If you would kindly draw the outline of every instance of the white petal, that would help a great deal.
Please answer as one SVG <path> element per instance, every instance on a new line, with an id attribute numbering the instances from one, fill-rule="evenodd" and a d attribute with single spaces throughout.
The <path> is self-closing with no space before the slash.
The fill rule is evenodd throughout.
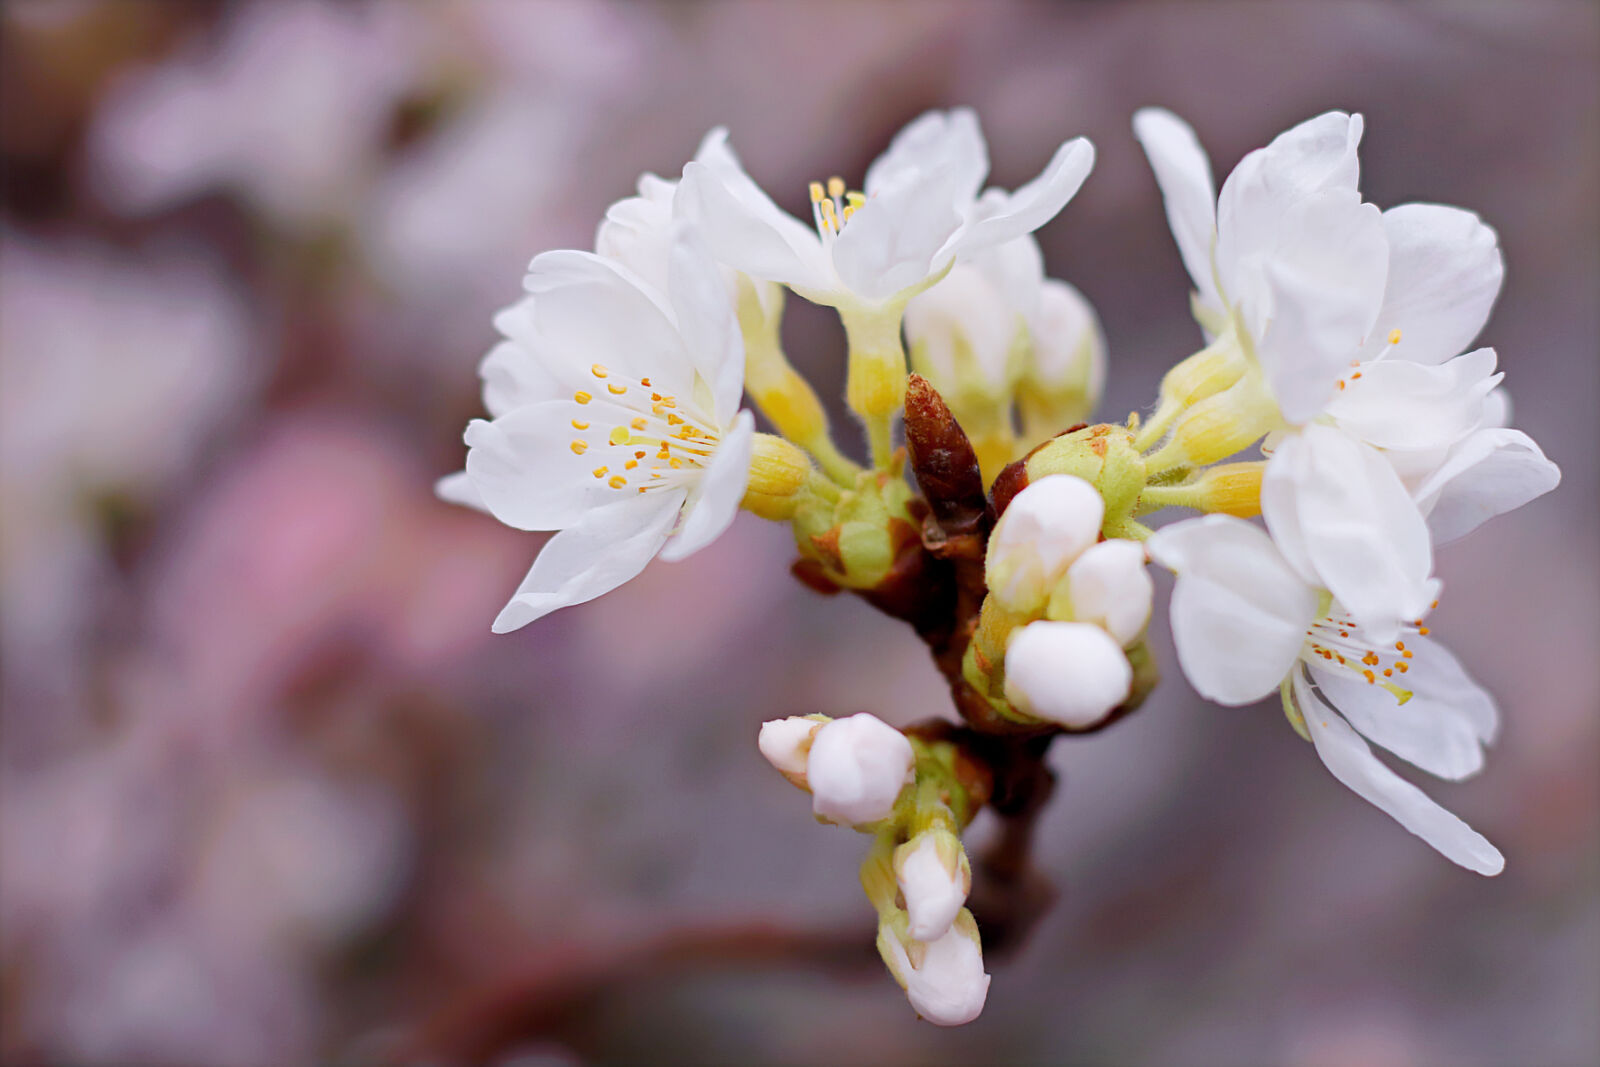
<path id="1" fill-rule="evenodd" d="M 466 471 L 462 470 L 439 479 L 434 486 L 435 494 L 441 499 L 447 502 L 473 508 L 480 511 L 489 512 L 488 508 L 472 484 Z"/>
<path id="2" fill-rule="evenodd" d="M 1156 531 L 1145 543 L 1151 559 L 1177 573 L 1170 612 L 1173 635 L 1183 672 L 1200 695 L 1227 706 L 1251 703 L 1274 691 L 1296 662 L 1317 609 L 1318 595 L 1289 566 L 1265 532 L 1242 519 L 1216 515 L 1171 524 Z"/>
<path id="3" fill-rule="evenodd" d="M 596 364 L 631 378 L 651 377 L 662 391 L 685 396 L 693 387 L 693 369 L 663 295 L 620 264 L 583 251 L 561 250 L 540 254 L 531 265 L 523 286 L 534 296 L 534 323 L 546 351 L 556 354 L 568 372 L 582 372 Z"/>
<path id="4" fill-rule="evenodd" d="M 807 779 L 813 794 L 813 810 L 816 815 L 844 825 L 863 825 L 888 817 L 902 788 L 912 779 L 914 756 L 910 743 L 902 733 L 866 712 L 828 722 L 815 734 L 807 763 Z"/>
<path id="5" fill-rule="evenodd" d="M 1307 580 L 1329 590 L 1364 628 L 1372 641 L 1381 644 L 1395 640 L 1401 623 L 1422 617 L 1434 598 L 1438 584 L 1431 578 L 1431 539 L 1420 511 L 1392 468 L 1378 452 L 1334 428 L 1315 424 L 1281 440 L 1267 465 L 1261 492 L 1263 514 L 1276 544 Z"/>
<path id="6" fill-rule="evenodd" d="M 1211 257 L 1216 231 L 1217 200 L 1209 159 L 1190 126 L 1165 108 L 1143 108 L 1133 116 L 1134 133 L 1146 153 L 1164 200 L 1166 215 L 1181 256 L 1202 302 L 1210 308 L 1221 309 Z"/>
<path id="7" fill-rule="evenodd" d="M 724 532 L 736 516 L 748 482 L 754 432 L 754 417 L 749 411 L 742 411 L 723 435 L 688 503 L 683 525 L 662 551 L 662 558 L 669 561 L 682 560 L 709 544 Z"/>
<path id="8" fill-rule="evenodd" d="M 1001 295 L 1011 309 L 1031 323 L 1040 314 L 1039 299 L 1045 281 L 1043 257 L 1037 240 L 1031 233 L 976 253 L 964 259 L 964 264 L 978 271 Z"/>
<path id="9" fill-rule="evenodd" d="M 962 1025 L 976 1019 L 983 1009 L 991 978 L 984 970 L 978 933 L 970 912 L 963 912 L 942 936 L 925 944 L 920 966 L 913 967 L 905 947 L 893 930 L 881 925 L 877 944 L 892 972 L 905 988 L 910 1005 L 926 1021 L 942 1026 Z"/>
<path id="10" fill-rule="evenodd" d="M 464 435 L 469 448 L 465 469 L 483 503 L 501 521 L 521 529 L 548 530 L 572 525 L 588 510 L 614 502 L 622 493 L 593 472 L 605 468 L 613 475 L 623 474 L 637 443 L 612 444 L 608 436 L 614 427 L 628 426 L 639 412 L 596 397 L 585 405 L 566 399 L 519 407 L 491 422 L 473 420 Z"/>
<path id="11" fill-rule="evenodd" d="M 1514 509 L 1554 489 L 1560 483 L 1561 473 L 1527 434 L 1515 430 L 1491 427 L 1478 430 L 1454 447 L 1440 467 L 1415 490 L 1415 498 L 1437 543 L 1444 543 L 1465 535 L 1488 519 Z"/>
<path id="12" fill-rule="evenodd" d="M 1034 481 L 1017 494 L 1001 516 L 989 540 L 985 569 L 990 588 L 997 599 L 1016 610 L 1025 611 L 1043 602 L 1072 561 L 1097 540 L 1104 515 L 1104 501 L 1090 483 L 1071 475 L 1057 474 Z"/>
<path id="13" fill-rule="evenodd" d="M 1033 324 L 1031 379 L 1045 388 L 1060 388 L 1080 382 L 1082 393 L 1092 401 L 1102 392 L 1106 363 L 1106 343 L 1099 319 L 1092 305 L 1075 287 L 1056 279 L 1045 279 L 1040 296 L 1040 314 Z"/>
<path id="14" fill-rule="evenodd" d="M 1316 699 L 1297 673 L 1294 692 L 1319 756 L 1337 779 L 1454 862 L 1484 875 L 1496 875 L 1504 869 L 1504 857 L 1496 848 L 1456 816 L 1447 811 L 1383 764 L 1350 725 Z"/>
<path id="15" fill-rule="evenodd" d="M 640 179 L 641 195 L 624 199 L 611 205 L 597 230 L 595 248 L 597 254 L 621 263 L 657 288 L 665 290 L 668 284 L 667 263 L 672 215 L 671 197 L 676 185 L 647 174 Z"/>
<path id="16" fill-rule="evenodd" d="M 1078 137 L 1061 145 L 1041 173 L 1032 180 L 1000 200 L 985 216 L 964 227 L 957 239 L 954 250 L 958 256 L 966 256 L 1032 232 L 1056 216 L 1082 185 L 1095 164 L 1095 150 L 1087 139 Z"/>
<path id="17" fill-rule="evenodd" d="M 919 284 L 945 265 L 948 259 L 935 263 L 935 257 L 962 225 L 951 173 L 928 175 L 911 174 L 880 190 L 854 212 L 832 246 L 832 262 L 840 280 L 853 294 L 867 301 L 881 301 Z"/>
<path id="18" fill-rule="evenodd" d="M 1224 275 L 1224 284 L 1231 287 L 1243 272 L 1259 268 L 1261 280 L 1236 296 L 1256 343 L 1256 354 L 1286 420 L 1299 424 L 1319 414 L 1332 395 L 1337 381 L 1359 354 L 1381 304 L 1387 260 L 1387 245 L 1378 208 L 1357 203 L 1351 194 L 1331 192 L 1301 202 L 1278 219 L 1274 245 L 1259 252 L 1259 260 Z"/>
<path id="19" fill-rule="evenodd" d="M 716 260 L 752 276 L 810 290 L 829 290 L 837 283 L 817 233 L 777 207 L 740 170 L 737 182 L 704 163 L 692 162 L 686 166 L 675 199 L 675 213 L 698 226 Z"/>
<path id="20" fill-rule="evenodd" d="M 670 253 L 670 295 L 679 331 L 694 368 L 711 389 L 713 417 L 718 426 L 727 425 L 735 415 L 743 390 L 744 366 L 743 340 L 722 270 L 712 259 L 702 240 L 692 228 L 680 223 L 673 230 Z"/>
<path id="21" fill-rule="evenodd" d="M 497 634 L 515 630 L 559 608 L 585 602 L 614 589 L 640 573 L 659 550 L 678 515 L 683 497 L 682 491 L 627 496 L 606 507 L 588 512 L 578 523 L 560 531 L 547 542 L 517 592 L 495 620 L 492 628 Z"/>
<path id="22" fill-rule="evenodd" d="M 478 372 L 483 382 L 483 402 L 491 416 L 497 417 L 519 407 L 551 400 L 571 398 L 572 387 L 552 375 L 541 360 L 528 349 L 515 341 L 503 341 L 495 346 L 480 362 Z"/>
<path id="23" fill-rule="evenodd" d="M 1397 328 L 1402 334 L 1393 355 L 1421 363 L 1439 363 L 1465 350 L 1486 323 L 1503 281 L 1504 269 L 1496 232 L 1470 211 L 1442 205 L 1406 203 L 1384 212 L 1383 219 L 1390 247 L 1389 273 L 1383 308 L 1373 332 L 1380 344 Z"/>
<path id="24" fill-rule="evenodd" d="M 1491 738 L 1498 718 L 1490 696 L 1472 681 L 1448 653 L 1427 638 L 1417 638 L 1407 644 L 1416 657 L 1406 661 L 1409 671 L 1378 678 L 1412 693 L 1404 702 L 1383 686 L 1368 683 L 1361 674 L 1319 661 L 1310 667 L 1311 677 L 1328 701 L 1365 737 L 1431 774 L 1458 781 L 1479 771 L 1483 764 L 1483 742 Z M 1388 648 L 1379 651 L 1383 664 L 1389 664 L 1396 655 Z"/>
<path id="25" fill-rule="evenodd" d="M 1139 543 L 1129 540 L 1113 539 L 1091 546 L 1068 568 L 1067 574 L 1074 619 L 1102 625 L 1124 648 L 1134 642 L 1142 632 L 1151 614 L 1153 583 L 1145 565 L 1145 550 Z"/>
<path id="26" fill-rule="evenodd" d="M 948 867 L 939 853 L 938 834 L 925 831 L 898 849 L 895 859 L 896 878 L 906 905 L 910 934 L 914 939 L 926 942 L 939 938 L 950 928 L 966 901 L 967 885 L 958 861 Z"/>
<path id="27" fill-rule="evenodd" d="M 1392 450 L 1431 450 L 1448 448 L 1479 426 L 1484 420 L 1486 398 L 1504 376 L 1495 373 L 1496 356 L 1492 349 L 1480 349 L 1435 366 L 1390 358 L 1361 365 L 1358 377 L 1349 377 L 1327 406 L 1326 412 L 1343 430 L 1376 447 Z"/>
<path id="28" fill-rule="evenodd" d="M 1272 242 L 1270 231 L 1284 212 L 1301 200 L 1328 191 L 1356 192 L 1359 176 L 1358 147 L 1363 128 L 1362 116 L 1328 111 L 1281 134 L 1266 147 L 1247 154 L 1224 183 L 1218 201 L 1218 235 L 1229 233 L 1246 248 L 1258 248 Z"/>
<path id="29" fill-rule="evenodd" d="M 961 391 L 963 380 L 975 376 L 996 395 L 1009 388 L 1011 376 L 1010 355 L 1020 326 L 1017 315 L 1001 292 L 974 266 L 959 264 L 939 282 L 907 303 L 904 320 L 905 336 L 918 372 L 928 376 L 938 391 L 952 399 Z"/>
<path id="30" fill-rule="evenodd" d="M 1011 633 L 1005 655 L 1005 696 L 1020 712 L 1077 729 L 1097 724 L 1130 695 L 1132 680 L 1132 669 L 1119 643 L 1097 625 L 1078 622 L 1034 621 Z"/>
<path id="31" fill-rule="evenodd" d="M 797 716 L 763 722 L 757 739 L 759 751 L 779 772 L 800 777 L 805 774 L 810 746 L 814 736 L 823 724 L 819 720 Z"/>
<path id="32" fill-rule="evenodd" d="M 969 108 L 957 108 L 946 112 L 930 111 L 918 117 L 897 133 L 887 150 L 869 166 L 862 189 L 869 197 L 912 176 L 925 176 L 948 170 L 952 194 L 962 202 L 969 202 L 976 197 L 989 168 L 986 146 L 975 113 Z"/>

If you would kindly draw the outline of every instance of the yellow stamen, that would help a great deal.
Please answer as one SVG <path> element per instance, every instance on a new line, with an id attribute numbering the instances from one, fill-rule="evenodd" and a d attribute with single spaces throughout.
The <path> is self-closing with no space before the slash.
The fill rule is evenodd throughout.
<path id="1" fill-rule="evenodd" d="M 605 466 L 602 466 L 597 468 L 592 472 L 593 476 L 597 479 L 604 477 L 608 472 L 609 468 Z"/>
<path id="2" fill-rule="evenodd" d="M 605 367 L 598 363 L 594 363 L 591 369 L 593 375 L 598 378 L 602 379 L 606 377 L 608 373 Z"/>
<path id="3" fill-rule="evenodd" d="M 571 443 L 571 449 L 574 454 L 581 455 L 588 449 L 588 443 L 584 441 L 575 439 Z"/>
<path id="4" fill-rule="evenodd" d="M 1388 336 L 1388 344 L 1395 345 L 1401 341 L 1402 335 L 1402 331 L 1398 328 L 1392 330 Z"/>
<path id="5" fill-rule="evenodd" d="M 591 394 L 583 391 L 577 391 L 574 395 L 574 400 L 580 404 L 587 404 L 591 402 L 592 398 Z"/>
<path id="6" fill-rule="evenodd" d="M 842 178 L 835 176 L 829 179 L 827 185 L 828 194 L 832 198 L 837 199 L 842 198 L 846 190 L 846 185 Z"/>
<path id="7" fill-rule="evenodd" d="M 626 478 L 622 475 L 614 475 L 608 480 L 608 485 L 613 488 L 620 489 L 626 485 Z"/>
<path id="8" fill-rule="evenodd" d="M 590 424 L 576 419 L 570 420 L 573 428 L 580 431 L 588 429 Z"/>

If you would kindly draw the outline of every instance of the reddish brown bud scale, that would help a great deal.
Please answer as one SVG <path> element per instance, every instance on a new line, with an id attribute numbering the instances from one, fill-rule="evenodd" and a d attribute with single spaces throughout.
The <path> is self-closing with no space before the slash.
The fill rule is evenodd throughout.
<path id="1" fill-rule="evenodd" d="M 976 454 L 967 436 L 940 395 L 926 378 L 913 373 L 908 380 L 904 414 L 906 441 L 912 472 L 940 527 L 951 537 L 982 531 L 985 526 L 988 504 Z"/>

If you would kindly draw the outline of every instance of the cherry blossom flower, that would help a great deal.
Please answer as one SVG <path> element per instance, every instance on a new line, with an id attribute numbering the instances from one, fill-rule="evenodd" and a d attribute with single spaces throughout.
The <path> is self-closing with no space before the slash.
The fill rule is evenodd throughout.
<path id="1" fill-rule="evenodd" d="M 635 576 L 657 555 L 682 560 L 714 539 L 731 523 L 746 489 L 754 431 L 752 415 L 738 409 L 744 367 L 738 329 L 717 269 L 685 231 L 671 251 L 669 291 L 663 294 L 626 267 L 590 253 L 558 250 L 535 258 L 525 284 L 532 297 L 501 314 L 496 323 L 507 339 L 486 356 L 481 371 L 490 421 L 475 420 L 468 428 L 466 471 L 439 484 L 445 498 L 481 506 L 506 524 L 526 530 L 558 530 L 494 625 L 496 633 L 516 629 L 556 609 L 600 596 Z"/>
<path id="2" fill-rule="evenodd" d="M 1493 700 L 1431 636 L 1421 617 L 1407 624 L 1400 639 L 1377 639 L 1326 591 L 1307 583 L 1266 533 L 1244 519 L 1215 515 L 1180 522 L 1157 531 L 1146 544 L 1152 558 L 1178 574 L 1171 605 L 1172 630 L 1183 672 L 1202 696 L 1226 705 L 1248 704 L 1278 689 L 1293 723 L 1306 735 L 1333 776 L 1455 862 L 1483 874 L 1498 874 L 1505 864 L 1502 855 L 1480 835 L 1392 771 L 1372 753 L 1363 737 L 1434 775 L 1453 780 L 1467 778 L 1483 767 L 1483 745 L 1494 741 L 1499 717 Z"/>

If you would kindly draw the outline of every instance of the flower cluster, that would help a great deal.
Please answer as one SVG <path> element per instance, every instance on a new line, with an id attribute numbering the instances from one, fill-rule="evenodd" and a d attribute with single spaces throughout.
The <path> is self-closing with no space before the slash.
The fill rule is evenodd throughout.
<path id="1" fill-rule="evenodd" d="M 1039 176 L 1013 192 L 984 187 L 988 155 L 973 113 L 957 109 L 915 119 L 867 170 L 859 192 L 838 177 L 809 183 L 810 224 L 783 211 L 743 170 L 723 130 L 712 130 L 676 181 L 649 175 L 600 222 L 594 251 L 551 251 L 532 260 L 524 299 L 495 320 L 503 338 L 480 365 L 488 418 L 468 425 L 466 470 L 441 481 L 438 492 L 522 529 L 556 531 L 493 628 L 505 632 L 618 587 L 658 556 L 678 560 L 711 544 L 742 508 L 792 527 L 801 579 L 822 591 L 848 590 L 916 628 L 948 682 L 961 725 L 939 720 L 896 729 L 870 714 L 781 718 L 761 726 L 759 750 L 789 781 L 810 793 L 816 818 L 872 835 L 861 883 L 878 914 L 878 951 L 920 1015 L 948 1026 L 976 1018 L 990 989 L 969 892 L 991 870 L 999 909 L 1022 861 L 1013 853 L 969 858 L 959 835 L 986 804 L 1013 829 L 997 845 L 1015 850 L 1054 785 L 1043 756 L 1055 736 L 1099 730 L 1138 707 L 1158 679 L 1146 636 L 1154 596 L 1149 561 L 1176 572 L 1170 617 L 1181 668 L 1200 694 L 1223 705 L 1249 704 L 1278 690 L 1287 716 L 1337 778 L 1458 863 L 1489 875 L 1504 866 L 1498 850 L 1379 761 L 1368 740 L 1433 774 L 1458 780 L 1478 770 L 1498 724 L 1494 702 L 1430 636 L 1425 620 L 1439 594 L 1432 548 L 1554 488 L 1560 472 L 1509 419 L 1493 349 L 1465 350 L 1485 323 L 1504 273 L 1495 232 L 1468 211 L 1420 203 L 1379 211 L 1358 193 L 1360 116 L 1325 113 L 1247 155 L 1216 193 L 1208 161 L 1191 129 L 1167 111 L 1142 110 L 1133 121 L 1162 191 L 1206 345 L 1168 370 L 1149 417 L 1086 426 L 1105 376 L 1105 342 L 1093 309 L 1074 287 L 1046 276 L 1034 231 L 1058 213 L 1088 176 L 1095 153 L 1082 137 L 1062 143 Z M 786 358 L 779 333 L 789 293 L 838 310 L 849 346 L 845 395 L 868 440 L 865 466 L 837 447 L 818 395 Z M 1144 519 L 1170 506 L 1206 513 L 1152 529 Z M 759 434 L 745 396 L 776 432 Z M 1023 920 L 979 909 L 985 925 Z"/>

